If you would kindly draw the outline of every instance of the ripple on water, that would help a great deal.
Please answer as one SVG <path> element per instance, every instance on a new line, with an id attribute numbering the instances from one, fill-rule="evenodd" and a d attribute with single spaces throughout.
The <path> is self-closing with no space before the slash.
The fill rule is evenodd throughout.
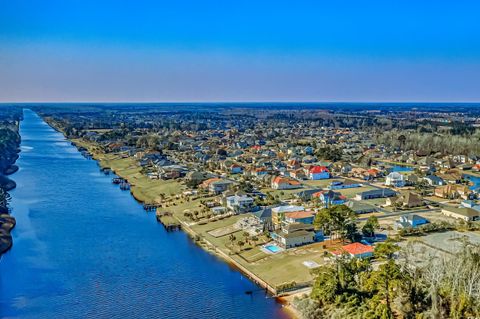
<path id="1" fill-rule="evenodd" d="M 18 225 L 14 232 L 14 248 L 0 260 L 0 273 L 9 275 L 0 277 L 0 317 L 25 318 L 135 318 L 282 318 L 281 306 L 272 299 L 265 297 L 262 291 L 236 271 L 192 243 L 184 232 L 168 233 L 156 222 L 154 214 L 146 214 L 142 208 L 129 194 L 111 185 L 111 176 L 100 175 L 95 161 L 84 159 L 72 146 L 59 143 L 62 137 L 47 126 L 33 113 L 25 111 L 25 119 L 21 126 L 22 142 L 32 148 L 30 152 L 20 154 L 19 166 L 29 168 L 17 172 L 15 178 L 20 186 L 12 193 L 14 212 L 18 217 Z M 256 291 L 252 296 L 245 295 L 246 290 Z"/>

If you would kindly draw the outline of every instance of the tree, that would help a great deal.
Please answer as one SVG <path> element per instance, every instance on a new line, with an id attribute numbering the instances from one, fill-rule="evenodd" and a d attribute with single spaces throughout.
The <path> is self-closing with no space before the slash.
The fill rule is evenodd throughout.
<path id="1" fill-rule="evenodd" d="M 370 216 L 365 224 L 362 229 L 362 233 L 367 237 L 374 237 L 375 235 L 375 230 L 379 227 L 379 223 L 377 217 L 375 216 Z"/>
<path id="2" fill-rule="evenodd" d="M 340 236 L 341 238 L 343 242 L 345 238 L 350 237 L 356 232 L 356 227 L 351 225 L 355 223 L 356 216 L 354 212 L 350 208 L 345 205 L 336 205 L 331 207 L 320 210 L 315 217 L 314 224 L 315 229 L 322 229 L 325 234 L 333 236 L 334 235 Z"/>
<path id="3" fill-rule="evenodd" d="M 237 243 L 240 249 L 241 252 L 242 248 L 245 244 L 246 243 L 242 241 L 238 241 Z"/>
<path id="4" fill-rule="evenodd" d="M 236 239 L 236 237 L 232 234 L 230 234 L 229 239 L 230 242 L 233 246 L 233 244 Z"/>
<path id="5" fill-rule="evenodd" d="M 396 252 L 397 252 L 401 249 L 394 243 L 394 241 L 390 239 L 387 239 L 385 242 L 377 244 L 375 248 L 374 253 L 375 257 L 376 257 L 383 260 L 392 260 Z"/>

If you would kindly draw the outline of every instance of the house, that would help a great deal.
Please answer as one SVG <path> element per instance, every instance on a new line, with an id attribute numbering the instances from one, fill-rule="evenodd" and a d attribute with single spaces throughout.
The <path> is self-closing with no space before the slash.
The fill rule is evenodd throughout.
<path id="1" fill-rule="evenodd" d="M 272 209 L 267 207 L 267 208 L 262 209 L 255 211 L 251 213 L 259 222 L 263 224 L 265 229 L 271 231 L 275 230 L 274 229 L 272 221 Z"/>
<path id="2" fill-rule="evenodd" d="M 476 221 L 480 220 L 480 211 L 478 211 L 474 209 L 466 207 L 465 208 L 449 207 L 445 207 L 441 209 L 444 215 L 458 219 L 461 219 L 468 222 L 469 221 Z"/>
<path id="3" fill-rule="evenodd" d="M 459 198 L 468 199 L 471 197 L 472 193 L 468 186 L 459 184 L 450 184 L 448 185 L 447 185 L 435 188 L 434 192 L 435 196 L 448 199 L 454 199 Z"/>
<path id="4" fill-rule="evenodd" d="M 330 173 L 327 167 L 315 165 L 309 168 L 307 174 L 308 179 L 315 180 L 327 179 L 330 178 Z"/>
<path id="5" fill-rule="evenodd" d="M 243 167 L 237 164 L 232 164 L 229 168 L 229 172 L 232 174 L 239 174 L 243 172 Z"/>
<path id="6" fill-rule="evenodd" d="M 271 237 L 281 246 L 285 248 L 289 248 L 296 247 L 315 242 L 317 240 L 319 241 L 323 240 L 323 235 L 321 232 L 317 233 L 314 230 L 313 225 L 304 224 L 300 223 L 292 223 L 284 226 L 276 231 L 271 233 Z"/>
<path id="7" fill-rule="evenodd" d="M 300 182 L 291 178 L 287 177 L 277 176 L 272 180 L 271 187 L 278 190 L 293 189 L 301 188 L 302 186 Z"/>
<path id="8" fill-rule="evenodd" d="M 394 226 L 395 229 L 410 228 L 415 228 L 422 225 L 429 223 L 429 220 L 418 215 L 414 214 L 401 215 L 398 221 L 395 221 Z"/>
<path id="9" fill-rule="evenodd" d="M 369 258 L 373 257 L 373 253 L 374 251 L 373 247 L 360 243 L 356 242 L 354 243 L 342 246 L 340 250 L 334 251 L 333 250 L 332 254 L 337 257 L 344 255 L 346 255 L 352 258 L 354 257 L 357 258 Z"/>
<path id="10" fill-rule="evenodd" d="M 271 217 L 272 215 L 272 221 L 275 225 L 279 225 L 281 222 L 285 220 L 285 213 L 292 212 L 300 211 L 304 211 L 305 209 L 303 206 L 287 205 L 283 206 L 279 206 L 274 208 L 272 208 L 272 212 Z"/>
<path id="11" fill-rule="evenodd" d="M 382 174 L 379 170 L 372 168 L 373 169 L 368 169 L 365 175 L 364 174 L 364 179 L 368 180 L 372 180 L 378 178 L 382 176 Z"/>
<path id="12" fill-rule="evenodd" d="M 231 196 L 226 197 L 226 205 L 228 209 L 236 213 L 241 213 L 248 212 L 254 205 L 254 199 L 248 196 L 244 195 L 235 195 Z"/>
<path id="13" fill-rule="evenodd" d="M 323 203 L 326 207 L 328 207 L 332 205 L 340 205 L 345 203 L 346 201 L 346 197 L 340 193 L 330 190 L 326 190 L 324 191 L 320 191 L 312 195 L 312 198 L 318 198 L 322 204 Z"/>
<path id="14" fill-rule="evenodd" d="M 222 206 L 215 206 L 217 207 L 212 207 L 211 210 L 214 215 L 218 215 L 223 214 L 226 212 L 226 208 Z"/>
<path id="15" fill-rule="evenodd" d="M 313 224 L 313 223 L 315 216 L 315 212 L 311 211 L 299 211 L 295 212 L 289 212 L 285 213 L 285 222 L 288 223 L 298 223 L 309 224 Z"/>
<path id="16" fill-rule="evenodd" d="M 423 178 L 430 186 L 437 186 L 446 185 L 446 182 L 441 178 L 435 175 L 427 175 L 427 176 Z"/>
<path id="17" fill-rule="evenodd" d="M 411 192 L 406 192 L 396 196 L 387 198 L 386 203 L 387 206 L 398 206 L 406 208 L 410 208 L 422 206 L 424 205 L 424 202 L 421 196 Z"/>
<path id="18" fill-rule="evenodd" d="M 328 187 L 328 189 L 334 190 L 341 189 L 353 188 L 362 187 L 362 184 L 358 182 L 349 179 L 345 179 L 342 183 L 342 181 L 332 181 Z"/>
<path id="19" fill-rule="evenodd" d="M 234 183 L 228 180 L 224 180 L 219 178 L 211 178 L 206 180 L 201 184 L 203 188 L 208 189 L 211 193 L 218 194 L 219 194 L 227 190 L 227 189 Z"/>
<path id="20" fill-rule="evenodd" d="M 287 162 L 289 163 L 287 165 L 288 169 L 295 170 L 300 168 L 301 167 L 301 163 L 297 159 L 293 159 Z"/>
<path id="21" fill-rule="evenodd" d="M 405 186 L 405 179 L 404 175 L 403 175 L 398 172 L 393 172 L 389 174 L 388 174 L 386 178 L 385 185 L 390 186 L 397 187 L 401 187 Z"/>
<path id="22" fill-rule="evenodd" d="M 357 194 L 355 198 L 355 200 L 363 200 L 380 198 L 384 198 L 396 196 L 396 192 L 388 188 L 379 188 L 381 189 L 376 189 L 362 192 Z"/>
<path id="23" fill-rule="evenodd" d="M 375 206 L 359 201 L 348 201 L 348 202 L 344 204 L 357 214 L 363 214 L 372 213 L 377 211 L 377 209 Z"/>
<path id="24" fill-rule="evenodd" d="M 251 173 L 254 176 L 258 178 L 262 178 L 261 177 L 268 174 L 268 170 L 264 167 L 260 167 L 253 169 Z"/>
<path id="25" fill-rule="evenodd" d="M 308 201 L 312 199 L 313 194 L 320 192 L 323 189 L 319 188 L 317 189 L 306 189 L 298 192 L 294 194 L 295 197 L 304 201 Z"/>
<path id="26" fill-rule="evenodd" d="M 307 177 L 303 169 L 298 169 L 290 171 L 290 176 L 293 178 L 300 180 L 306 179 Z"/>

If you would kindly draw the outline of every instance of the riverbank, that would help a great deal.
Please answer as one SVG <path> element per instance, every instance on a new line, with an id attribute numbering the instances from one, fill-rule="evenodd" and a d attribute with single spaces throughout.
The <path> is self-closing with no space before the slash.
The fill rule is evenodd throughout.
<path id="1" fill-rule="evenodd" d="M 11 234 L 11 230 L 15 227 L 16 223 L 16 219 L 11 216 L 7 214 L 0 214 L 0 259 L 2 254 L 6 252 L 11 248 L 13 243 Z"/>
<path id="2" fill-rule="evenodd" d="M 105 154 L 96 144 L 80 139 L 71 139 L 72 143 L 79 148 L 84 148 L 90 153 L 93 159 L 97 161 L 101 169 L 109 169 L 116 175 L 128 181 L 131 186 L 129 191 L 135 199 L 144 204 L 158 206 L 173 213 L 168 217 L 176 219 L 182 228 L 200 247 L 222 259 L 275 297 L 280 295 L 276 285 L 264 279 L 265 271 L 271 274 L 272 281 L 279 285 L 286 284 L 280 279 L 275 279 L 277 271 L 273 268 L 283 267 L 281 262 L 275 261 L 275 267 L 271 263 L 261 269 L 268 269 L 262 271 L 263 275 L 258 275 L 246 262 L 242 262 L 245 257 L 240 254 L 234 254 L 225 247 L 224 243 L 217 240 L 213 242 L 208 234 L 209 230 L 205 229 L 205 224 L 188 222 L 183 215 L 184 211 L 201 210 L 201 201 L 207 198 L 197 198 L 185 201 L 178 197 L 186 187 L 177 181 L 168 181 L 151 179 L 143 174 L 135 159 L 131 157 L 125 157 L 119 154 Z M 298 318 L 292 314 L 294 309 L 292 304 L 288 303 L 283 305 L 291 317 Z M 296 292 L 295 290 L 280 294 L 284 297 Z M 212 222 L 213 225 L 222 223 L 222 221 Z M 234 223 L 236 217 L 229 221 Z"/>
<path id="3" fill-rule="evenodd" d="M 9 196 L 8 192 L 16 188 L 16 183 L 6 175 L 11 175 L 17 172 L 19 168 L 15 163 L 19 157 L 19 153 L 20 137 L 18 131 L 18 121 L 14 124 L 2 124 L 0 127 L 0 186 L 1 190 L 0 195 L 0 256 L 10 249 L 13 244 L 11 233 L 16 224 L 16 221 L 14 217 L 9 215 Z"/>

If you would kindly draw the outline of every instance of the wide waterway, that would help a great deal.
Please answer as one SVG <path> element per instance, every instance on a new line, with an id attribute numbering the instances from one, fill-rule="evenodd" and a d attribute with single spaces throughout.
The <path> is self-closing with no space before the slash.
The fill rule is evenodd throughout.
<path id="1" fill-rule="evenodd" d="M 26 110 L 20 129 L 22 140 L 20 157 L 17 163 L 21 168 L 13 177 L 17 183 L 17 188 L 11 192 L 13 213 L 18 222 L 13 234 L 14 246 L 0 261 L 0 318 L 236 318 L 287 318 L 273 298 L 265 297 L 265 292 L 222 261 L 198 247 L 182 232 L 167 232 L 156 221 L 153 213 L 148 213 L 126 192 L 121 191 L 111 183 L 111 178 L 101 173 L 95 161 L 86 159 L 59 133 L 55 131 L 33 112 Z M 254 291 L 248 296 L 245 291 Z"/>

